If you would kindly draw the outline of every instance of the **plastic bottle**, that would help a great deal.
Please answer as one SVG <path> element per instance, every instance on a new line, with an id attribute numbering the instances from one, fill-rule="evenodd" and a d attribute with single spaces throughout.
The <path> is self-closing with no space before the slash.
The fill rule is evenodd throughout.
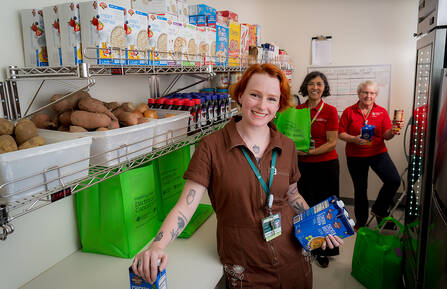
<path id="1" fill-rule="evenodd" d="M 174 101 L 176 100 L 170 99 L 168 100 L 167 100 L 164 104 L 163 108 L 166 109 L 170 109 L 170 110 L 174 109 Z"/>
<path id="2" fill-rule="evenodd" d="M 185 99 L 178 99 L 174 101 L 174 109 L 177 110 L 186 110 L 186 103 Z"/>
<path id="3" fill-rule="evenodd" d="M 167 99 L 163 97 L 164 98 L 159 98 L 155 100 L 154 108 L 164 108 L 165 103 Z"/>
<path id="4" fill-rule="evenodd" d="M 229 95 L 227 93 L 225 96 L 226 103 L 225 104 L 225 117 L 226 119 L 230 119 L 232 117 L 231 112 L 231 99 Z"/>
<path id="5" fill-rule="evenodd" d="M 226 95 L 222 94 L 220 94 L 219 97 L 220 101 L 219 102 L 219 120 L 223 120 L 222 121 L 226 119 L 226 104 L 227 100 L 226 99 Z"/>
<path id="6" fill-rule="evenodd" d="M 201 100 L 201 127 L 203 127 L 207 125 L 208 119 L 208 109 L 207 104 L 208 106 L 207 99 L 204 97 L 202 97 Z"/>
<path id="7" fill-rule="evenodd" d="M 207 111 L 207 124 L 210 125 L 213 123 L 214 115 L 214 104 L 212 99 L 212 95 L 208 94 L 206 97 L 208 113 Z"/>
<path id="8" fill-rule="evenodd" d="M 195 130 L 196 125 L 195 121 L 196 117 L 195 102 L 191 100 L 186 100 L 184 106 L 185 111 L 189 111 L 190 115 L 189 114 L 188 127 L 188 131 L 190 131 L 190 132 Z"/>
<path id="9" fill-rule="evenodd" d="M 155 103 L 155 99 L 149 98 L 148 101 L 148 107 L 150 108 L 154 108 Z"/>
<path id="10" fill-rule="evenodd" d="M 197 98 L 193 99 L 195 106 L 195 112 L 196 110 L 195 119 L 196 129 L 199 129 L 201 124 L 201 120 L 202 116 L 201 111 L 201 99 Z"/>

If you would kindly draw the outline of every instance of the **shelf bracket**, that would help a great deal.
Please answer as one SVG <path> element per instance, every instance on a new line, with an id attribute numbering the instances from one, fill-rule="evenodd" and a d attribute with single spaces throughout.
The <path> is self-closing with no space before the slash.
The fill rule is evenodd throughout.
<path id="1" fill-rule="evenodd" d="M 10 224 L 8 222 L 8 214 L 5 205 L 1 205 L 0 208 L 0 240 L 4 241 L 5 240 L 7 239 L 7 236 L 14 232 L 14 227 Z"/>
<path id="2" fill-rule="evenodd" d="M 169 94 L 171 90 L 178 81 L 182 76 L 182 74 L 177 74 L 162 94 L 162 96 L 168 95 Z"/>

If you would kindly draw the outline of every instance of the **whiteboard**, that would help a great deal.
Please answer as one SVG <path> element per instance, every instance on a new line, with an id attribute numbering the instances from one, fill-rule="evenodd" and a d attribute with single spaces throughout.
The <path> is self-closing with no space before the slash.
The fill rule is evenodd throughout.
<path id="1" fill-rule="evenodd" d="M 319 71 L 325 74 L 328 79 L 331 95 L 324 98 L 325 102 L 336 107 L 339 115 L 348 107 L 352 105 L 358 101 L 357 88 L 360 83 L 367 80 L 372 80 L 378 83 L 378 94 L 375 103 L 389 110 L 389 106 L 391 73 L 391 64 L 386 65 L 369 65 L 347 66 L 312 66 L 308 67 L 308 72 Z"/>

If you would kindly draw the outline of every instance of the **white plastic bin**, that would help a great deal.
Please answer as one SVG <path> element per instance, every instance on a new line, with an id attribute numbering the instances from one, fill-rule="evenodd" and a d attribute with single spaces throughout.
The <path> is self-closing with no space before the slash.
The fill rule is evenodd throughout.
<path id="1" fill-rule="evenodd" d="M 78 137 L 91 136 L 92 138 L 90 166 L 102 166 L 109 167 L 114 166 L 129 160 L 148 153 L 152 151 L 155 121 L 149 121 L 149 122 L 137 125 L 106 131 L 73 133 L 47 130 L 42 130 L 38 133 L 47 139 L 60 138 L 68 139 Z"/>
<path id="2" fill-rule="evenodd" d="M 159 148 L 167 145 L 173 142 L 186 137 L 187 133 L 188 125 L 188 121 L 190 113 L 185 111 L 181 111 L 161 109 L 153 109 L 157 112 L 159 119 L 153 121 L 156 123 L 154 133 L 154 148 Z M 176 115 L 165 118 L 165 116 L 167 113 L 175 114 Z"/>
<path id="3" fill-rule="evenodd" d="M 90 147 L 93 140 L 89 137 L 84 137 L 71 140 L 52 140 L 46 139 L 48 144 L 43 146 L 1 154 L 0 155 L 0 203 L 4 204 L 23 199 L 32 195 L 50 190 L 60 186 L 64 186 L 73 181 L 87 176 L 88 172 L 90 152 Z"/>

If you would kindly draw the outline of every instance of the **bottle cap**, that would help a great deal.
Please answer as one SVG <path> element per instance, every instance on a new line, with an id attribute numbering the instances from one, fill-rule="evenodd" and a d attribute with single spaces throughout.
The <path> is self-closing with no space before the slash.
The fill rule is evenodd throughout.
<path id="1" fill-rule="evenodd" d="M 148 104 L 155 104 L 155 99 L 149 98 L 148 100 Z"/>

